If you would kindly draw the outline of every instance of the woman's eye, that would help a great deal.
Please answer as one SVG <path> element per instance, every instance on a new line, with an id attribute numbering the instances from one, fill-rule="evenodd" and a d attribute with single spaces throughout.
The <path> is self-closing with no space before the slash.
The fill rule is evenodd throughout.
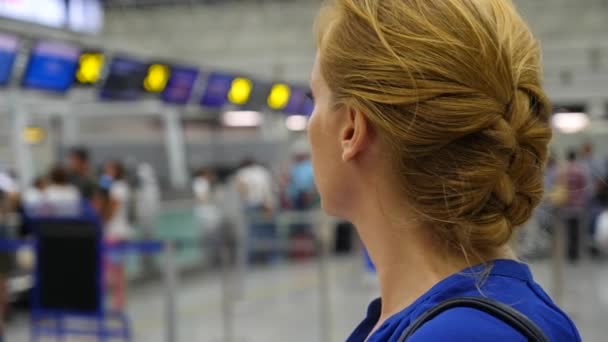
<path id="1" fill-rule="evenodd" d="M 311 90 L 310 90 L 306 93 L 306 97 L 311 100 L 314 101 L 314 96 Z"/>

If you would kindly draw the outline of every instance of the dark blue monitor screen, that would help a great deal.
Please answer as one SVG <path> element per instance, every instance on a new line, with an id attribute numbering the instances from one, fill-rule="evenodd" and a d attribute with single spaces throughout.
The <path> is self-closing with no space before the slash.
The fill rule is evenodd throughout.
<path id="1" fill-rule="evenodd" d="M 23 78 L 23 87 L 59 92 L 66 92 L 74 82 L 75 72 L 77 67 L 80 54 L 80 50 L 76 47 L 67 44 L 56 42 L 38 42 L 31 51 L 28 65 Z"/>
<path id="2" fill-rule="evenodd" d="M 114 57 L 111 62 L 106 80 L 100 94 L 103 99 L 116 100 L 136 100 L 142 94 L 143 88 L 143 83 L 148 70 L 148 64 L 128 57 Z"/>
<path id="3" fill-rule="evenodd" d="M 201 105 L 216 108 L 220 108 L 226 104 L 228 94 L 232 85 L 232 81 L 233 81 L 235 77 L 227 74 L 213 73 L 209 75 L 205 91 L 201 100 Z"/>
<path id="4" fill-rule="evenodd" d="M 16 56 L 18 44 L 18 40 L 16 36 L 0 34 L 0 86 L 4 86 L 8 84 L 11 78 L 14 63 Z"/>
<path id="5" fill-rule="evenodd" d="M 161 96 L 162 100 L 167 103 L 182 105 L 187 104 L 191 96 L 193 89 L 198 77 L 199 73 L 198 69 L 192 68 L 175 66 L 171 66 L 171 74 L 164 91 Z"/>
<path id="6" fill-rule="evenodd" d="M 304 103 L 306 99 L 306 91 L 302 88 L 296 87 L 292 87 L 290 96 L 287 104 L 283 110 L 284 113 L 292 115 L 299 114 L 304 114 L 303 109 Z"/>
<path id="7" fill-rule="evenodd" d="M 314 110 L 314 102 L 312 99 L 306 98 L 304 102 L 304 104 L 303 109 L 301 114 L 308 116 L 310 116 L 313 114 Z"/>

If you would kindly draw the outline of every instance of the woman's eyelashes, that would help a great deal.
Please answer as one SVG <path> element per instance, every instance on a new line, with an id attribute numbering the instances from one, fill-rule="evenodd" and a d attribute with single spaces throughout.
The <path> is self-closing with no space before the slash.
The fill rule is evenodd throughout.
<path id="1" fill-rule="evenodd" d="M 314 96 L 312 90 L 308 90 L 306 93 L 306 97 L 310 100 L 314 102 Z"/>

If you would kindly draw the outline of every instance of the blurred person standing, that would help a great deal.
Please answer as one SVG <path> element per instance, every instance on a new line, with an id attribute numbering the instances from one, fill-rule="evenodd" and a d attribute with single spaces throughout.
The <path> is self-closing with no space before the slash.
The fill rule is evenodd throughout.
<path id="1" fill-rule="evenodd" d="M 33 206 L 41 204 L 44 200 L 44 192 L 48 186 L 48 179 L 44 176 L 40 176 L 35 179 L 32 185 L 24 191 L 21 197 L 22 204 L 27 207 L 28 206 Z"/>
<path id="2" fill-rule="evenodd" d="M 199 226 L 201 230 L 201 236 L 204 250 L 207 246 L 215 247 L 218 240 L 218 231 L 222 216 L 216 202 L 218 198 L 215 198 L 216 176 L 211 169 L 202 169 L 197 172 L 193 182 L 193 190 L 196 202 L 195 211 L 195 217 L 197 218 Z M 214 252 L 209 256 L 213 259 Z M 210 251 L 215 248 L 206 248 Z"/>
<path id="3" fill-rule="evenodd" d="M 132 237 L 132 229 L 129 219 L 129 205 L 131 196 L 131 192 L 126 177 L 125 170 L 121 162 L 117 161 L 112 161 L 105 164 L 101 182 L 107 187 L 107 201 L 103 215 L 105 224 L 105 239 L 109 245 L 119 245 Z M 126 277 L 123 262 L 123 256 L 119 253 L 110 253 L 108 263 L 108 275 L 109 285 L 113 295 L 112 306 L 114 310 L 120 311 L 124 310 L 126 298 Z"/>
<path id="4" fill-rule="evenodd" d="M 534 217 L 536 224 L 529 227 L 521 233 L 523 237 L 518 247 L 518 252 L 524 257 L 528 259 L 546 256 L 551 253 L 552 239 L 553 234 L 559 223 L 557 219 L 558 211 L 565 203 L 567 199 L 567 192 L 565 189 L 564 182 L 560 180 L 559 174 L 560 174 L 558 161 L 550 153 L 545 170 L 544 181 L 544 186 L 545 192 L 542 200 L 534 213 Z"/>
<path id="5" fill-rule="evenodd" d="M 142 163 L 137 166 L 136 174 L 137 178 L 137 186 L 134 198 L 135 214 L 138 224 L 142 230 L 144 238 L 149 239 L 153 237 L 153 226 L 160 210 L 160 189 L 154 168 L 149 163 Z"/>
<path id="6" fill-rule="evenodd" d="M 69 182 L 78 188 L 83 198 L 92 202 L 96 194 L 98 186 L 95 180 L 90 164 L 90 155 L 88 150 L 83 147 L 74 147 L 69 151 L 67 166 L 68 164 Z"/>
<path id="7" fill-rule="evenodd" d="M 537 213 L 540 213 L 539 226 L 544 230 L 548 232 L 552 231 L 555 224 L 555 218 L 558 210 L 565 205 L 568 199 L 568 195 L 562 173 L 560 164 L 553 156 L 549 156 L 544 177 L 544 183 L 545 195 L 542 200 L 537 209 Z"/>
<path id="8" fill-rule="evenodd" d="M 156 221 L 160 213 L 160 204 L 161 198 L 160 189 L 154 168 L 148 163 L 139 163 L 136 168 L 136 185 L 133 203 L 135 220 L 136 225 L 142 234 L 138 237 L 147 240 L 153 239 L 155 234 L 154 229 Z M 147 272 L 152 275 L 156 270 L 157 266 L 152 255 L 145 254 L 141 258 L 141 263 L 143 272 Z"/>
<path id="9" fill-rule="evenodd" d="M 593 241 L 596 231 L 597 221 L 599 216 L 603 210 L 603 204 L 601 200 L 602 194 L 598 193 L 604 190 L 604 184 L 607 173 L 606 169 L 607 163 L 606 159 L 594 155 L 593 145 L 588 142 L 581 147 L 581 161 L 586 173 L 587 185 L 588 215 L 588 234 L 590 241 Z M 592 243 L 589 247 L 589 252 L 592 258 L 599 256 L 599 251 Z"/>
<path id="10" fill-rule="evenodd" d="M 34 211 L 37 212 L 41 210 L 40 214 L 56 216 L 78 216 L 80 213 L 82 196 L 78 188 L 70 183 L 68 173 L 62 166 L 54 166 L 49 173 L 49 184 L 44 188 L 42 206 Z"/>
<path id="11" fill-rule="evenodd" d="M 237 172 L 235 178 L 242 199 L 247 212 L 251 214 L 271 214 L 274 209 L 274 200 L 272 175 L 265 167 L 251 159 L 248 159 L 242 162 L 241 166 Z"/>
<path id="12" fill-rule="evenodd" d="M 286 191 L 290 209 L 298 211 L 307 211 L 313 209 L 318 203 L 318 197 L 315 185 L 309 146 L 305 140 L 297 140 L 291 147 L 291 152 L 293 161 L 290 169 Z M 314 240 L 315 242 L 314 228 L 310 223 L 302 222 L 297 222 L 290 225 L 290 256 L 296 259 L 304 260 L 313 256 L 315 252 Z"/>
<path id="13" fill-rule="evenodd" d="M 572 262 L 578 261 L 580 254 L 580 246 L 582 233 L 584 214 L 588 208 L 589 200 L 587 187 L 589 183 L 585 166 L 578 160 L 576 151 L 572 150 L 568 152 L 566 164 L 562 170 L 563 174 L 559 176 L 563 182 L 567 194 L 563 208 L 562 214 L 567 232 L 567 251 L 568 259 Z"/>
<path id="14" fill-rule="evenodd" d="M 0 171 L 0 239 L 7 239 L 14 238 L 10 232 L 11 221 L 10 217 L 16 209 L 19 195 L 17 183 L 14 177 L 8 171 Z M 0 342 L 3 341 L 8 300 L 8 279 L 14 265 L 14 258 L 12 253 L 0 250 Z"/>
<path id="15" fill-rule="evenodd" d="M 214 173 L 209 169 L 204 168 L 197 171 L 194 178 L 192 186 L 193 192 L 197 203 L 207 203 L 211 200 L 212 186 L 216 179 Z"/>
<path id="16" fill-rule="evenodd" d="M 586 142 L 581 148 L 581 163 L 585 169 L 586 177 L 590 181 L 588 190 L 594 195 L 600 183 L 604 180 L 607 175 L 607 160 L 594 154 L 594 148 L 592 143 Z"/>
<path id="17" fill-rule="evenodd" d="M 257 163 L 251 159 L 247 159 L 242 163 L 235 176 L 235 180 L 238 191 L 239 191 L 245 214 L 250 223 L 247 239 L 255 244 L 257 242 L 265 242 L 276 237 L 273 224 L 270 220 L 272 217 L 274 209 L 274 197 L 272 175 L 265 167 Z M 263 255 L 267 257 L 268 253 L 261 253 Z M 259 249 L 254 246 L 253 250 Z"/>
<path id="18" fill-rule="evenodd" d="M 232 279 L 228 283 L 230 287 L 228 289 L 232 297 L 236 298 L 242 295 L 245 287 L 245 275 L 247 271 L 248 251 L 248 235 L 247 219 L 245 212 L 244 204 L 236 177 L 235 172 L 231 172 L 218 178 L 217 186 L 214 192 L 213 200 L 217 205 L 220 217 L 219 222 L 219 227 L 217 236 L 219 240 L 218 245 L 220 260 L 220 264 L 223 270 Z"/>
<path id="19" fill-rule="evenodd" d="M 298 140 L 292 147 L 292 152 L 293 162 L 289 174 L 289 178 L 286 191 L 292 209 L 299 210 L 308 210 L 318 204 L 318 197 L 315 185 L 312 163 L 310 157 L 309 145 L 303 140 Z"/>
<path id="20" fill-rule="evenodd" d="M 4 194 L 10 197 L 16 197 L 19 193 L 19 187 L 17 183 L 16 177 L 9 171 L 0 171 L 0 191 Z"/>

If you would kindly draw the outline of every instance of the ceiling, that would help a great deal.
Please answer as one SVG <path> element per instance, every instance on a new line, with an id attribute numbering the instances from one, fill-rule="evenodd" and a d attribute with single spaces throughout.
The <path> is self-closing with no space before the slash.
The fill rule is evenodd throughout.
<path id="1" fill-rule="evenodd" d="M 222 5 L 234 3 L 243 3 L 247 2 L 252 3 L 279 2 L 284 2 L 305 1 L 307 0 L 103 0 L 105 7 L 109 9 L 123 9 L 142 8 L 151 7 L 174 6 L 204 5 Z"/>

